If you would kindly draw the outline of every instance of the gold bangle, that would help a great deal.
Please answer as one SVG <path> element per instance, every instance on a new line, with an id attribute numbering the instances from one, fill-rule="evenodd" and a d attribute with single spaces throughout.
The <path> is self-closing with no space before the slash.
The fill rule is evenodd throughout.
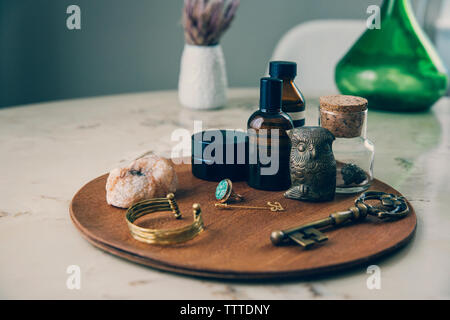
<path id="1" fill-rule="evenodd" d="M 140 227 L 134 224 L 135 220 L 141 217 L 154 212 L 165 211 L 171 211 L 177 219 L 181 218 L 181 215 L 173 193 L 169 193 L 166 198 L 157 198 L 141 201 L 133 205 L 127 210 L 126 219 L 129 229 L 133 238 L 139 241 L 154 244 L 174 244 L 187 241 L 193 238 L 203 231 L 204 227 L 204 223 L 202 218 L 200 205 L 196 203 L 193 205 L 193 212 L 194 220 L 192 224 L 175 229 L 168 230 L 166 229 L 151 229 Z"/>

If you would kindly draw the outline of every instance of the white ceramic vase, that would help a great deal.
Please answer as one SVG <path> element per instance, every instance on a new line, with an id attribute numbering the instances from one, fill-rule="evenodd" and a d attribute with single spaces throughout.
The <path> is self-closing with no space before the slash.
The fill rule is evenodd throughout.
<path id="1" fill-rule="evenodd" d="M 194 109 L 214 109 L 226 105 L 227 87 L 227 78 L 226 74 L 224 56 L 220 45 L 210 46 L 199 46 L 186 44 L 183 51 L 181 61 L 178 90 L 180 103 L 186 107 Z"/>

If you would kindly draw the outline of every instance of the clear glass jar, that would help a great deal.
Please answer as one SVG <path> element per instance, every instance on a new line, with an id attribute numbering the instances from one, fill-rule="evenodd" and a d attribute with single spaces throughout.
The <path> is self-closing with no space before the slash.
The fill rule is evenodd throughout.
<path id="1" fill-rule="evenodd" d="M 374 145 L 366 136 L 367 124 L 367 100 L 363 98 L 351 96 L 329 96 L 320 98 L 320 113 L 319 122 L 321 126 L 331 131 L 337 140 L 333 143 L 333 151 L 336 161 L 337 168 L 336 181 L 336 193 L 346 194 L 362 192 L 369 188 L 373 179 Z"/>

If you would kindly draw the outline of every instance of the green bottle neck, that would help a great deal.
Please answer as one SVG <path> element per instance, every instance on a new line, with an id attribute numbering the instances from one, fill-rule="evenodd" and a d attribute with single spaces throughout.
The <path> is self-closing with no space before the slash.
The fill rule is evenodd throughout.
<path id="1" fill-rule="evenodd" d="M 396 15 L 403 13 L 407 13 L 408 15 L 412 13 L 412 9 L 410 0 L 384 0 L 381 10 L 381 15 L 385 17 L 389 16 Z"/>

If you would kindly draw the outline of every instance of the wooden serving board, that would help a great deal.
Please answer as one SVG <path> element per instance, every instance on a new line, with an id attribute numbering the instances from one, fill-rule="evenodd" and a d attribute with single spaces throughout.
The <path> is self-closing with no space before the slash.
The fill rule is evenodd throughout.
<path id="1" fill-rule="evenodd" d="M 277 279 L 299 277 L 332 272 L 368 263 L 405 245 L 412 237 L 416 228 L 416 216 L 412 207 L 410 213 L 406 218 L 396 221 L 381 221 L 369 216 L 365 221 L 326 231 L 329 240 L 306 251 L 296 244 L 278 247 L 272 245 L 269 237 L 272 230 L 283 229 L 326 217 L 331 213 L 349 208 L 357 195 L 347 196 L 337 196 L 333 202 L 311 203 L 285 199 L 282 192 L 259 191 L 248 187 L 245 182 L 234 183 L 232 188 L 245 197 L 245 205 L 264 206 L 267 201 L 279 201 L 287 210 L 283 212 L 274 212 L 263 210 L 221 210 L 214 206 L 215 199 L 214 194 L 217 183 L 200 180 L 192 176 L 189 164 L 176 165 L 179 181 L 176 198 L 184 218 L 180 220 L 174 219 L 172 214 L 165 212 L 154 213 L 140 219 L 138 225 L 156 228 L 170 228 L 182 226 L 192 221 L 192 203 L 200 203 L 205 224 L 205 230 L 197 237 L 187 243 L 166 246 L 146 244 L 135 240 L 131 237 L 125 219 L 125 210 L 113 207 L 107 204 L 105 187 L 107 175 L 96 178 L 81 188 L 74 197 L 70 206 L 70 213 L 73 222 L 86 239 L 95 246 L 120 257 L 158 269 L 195 276 L 223 279 Z M 375 179 L 370 189 L 399 194 L 396 190 Z"/>

